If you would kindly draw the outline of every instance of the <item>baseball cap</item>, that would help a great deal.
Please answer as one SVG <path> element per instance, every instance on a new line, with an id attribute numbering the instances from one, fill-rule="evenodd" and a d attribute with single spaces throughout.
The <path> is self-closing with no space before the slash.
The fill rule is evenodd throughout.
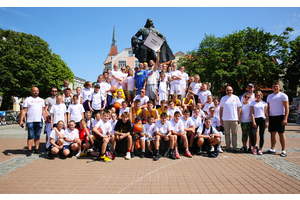
<path id="1" fill-rule="evenodd" d="M 135 118 L 135 121 L 140 120 L 142 120 L 141 117 L 139 117 L 139 116 Z"/>
<path id="2" fill-rule="evenodd" d="M 255 86 L 251 83 L 250 83 L 247 85 L 253 87 Z"/>

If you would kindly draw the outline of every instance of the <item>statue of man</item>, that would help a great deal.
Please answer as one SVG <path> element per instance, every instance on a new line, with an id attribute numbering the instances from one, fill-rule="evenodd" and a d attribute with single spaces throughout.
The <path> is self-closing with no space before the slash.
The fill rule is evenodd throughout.
<path id="1" fill-rule="evenodd" d="M 157 56 L 155 51 L 144 45 L 144 43 L 151 31 L 158 36 L 164 40 L 164 41 L 160 49 L 160 58 L 159 62 L 161 63 L 176 59 L 175 58 L 174 55 L 171 50 L 167 43 L 166 39 L 163 34 L 162 34 L 156 29 L 155 28 L 153 24 L 153 20 L 150 18 L 148 18 L 144 27 L 144 28 L 139 29 L 137 33 L 132 37 L 131 41 L 133 52 L 138 59 L 141 63 L 145 62 L 149 63 L 150 60 L 156 61 Z M 140 36 L 142 36 L 142 39 L 139 39 Z"/>

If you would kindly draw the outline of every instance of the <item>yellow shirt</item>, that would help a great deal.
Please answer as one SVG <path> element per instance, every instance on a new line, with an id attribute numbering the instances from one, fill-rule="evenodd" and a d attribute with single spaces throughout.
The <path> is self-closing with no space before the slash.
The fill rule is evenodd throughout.
<path id="1" fill-rule="evenodd" d="M 157 110 L 160 116 L 162 113 L 163 113 L 161 109 L 161 107 L 157 109 Z M 164 113 L 167 113 L 167 107 L 165 107 Z"/>
<path id="2" fill-rule="evenodd" d="M 156 114 L 156 109 L 153 109 L 151 114 L 149 110 L 146 111 L 146 116 L 149 117 L 151 115 L 153 115 L 156 120 L 158 117 Z"/>
<path id="3" fill-rule="evenodd" d="M 140 115 L 140 114 L 142 111 L 141 107 L 140 109 L 136 111 L 135 107 L 133 107 L 132 110 L 132 118 L 134 119 L 130 119 L 132 123 L 135 123 L 135 118 Z"/>
<path id="4" fill-rule="evenodd" d="M 187 98 L 183 98 L 184 102 L 184 104 L 189 104 L 188 105 L 192 104 L 192 99 L 190 99 L 188 103 L 187 102 Z"/>
<path id="5" fill-rule="evenodd" d="M 172 98 L 172 102 L 176 105 L 174 106 L 181 106 L 181 103 L 179 99 L 176 99 L 176 103 Z"/>

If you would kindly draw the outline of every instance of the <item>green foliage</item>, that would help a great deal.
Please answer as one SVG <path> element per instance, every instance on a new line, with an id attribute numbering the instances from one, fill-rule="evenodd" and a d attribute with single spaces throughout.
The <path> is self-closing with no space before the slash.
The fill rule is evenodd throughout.
<path id="1" fill-rule="evenodd" d="M 0 90 L 4 95 L 2 109 L 7 107 L 7 98 L 10 98 L 11 96 L 24 97 L 30 96 L 30 91 L 33 86 L 39 87 L 40 93 L 39 97 L 45 98 L 49 96 L 51 87 L 56 86 L 60 90 L 64 80 L 68 79 L 73 82 L 74 75 L 65 62 L 61 60 L 60 56 L 52 53 L 47 42 L 46 42 L 39 37 L 34 35 L 7 30 L 0 29 L 0 72 L 1 76 L 0 83 Z"/>
<path id="2" fill-rule="evenodd" d="M 280 74 L 284 72 L 284 62 L 278 63 L 277 60 L 283 61 L 288 59 L 288 43 L 289 33 L 294 30 L 288 27 L 281 35 L 273 35 L 257 28 L 253 29 L 248 27 L 249 28 L 239 31 L 235 31 L 234 33 L 226 35 L 222 37 L 216 37 L 213 35 L 206 35 L 199 45 L 198 49 L 187 53 L 185 57 L 180 60 L 180 64 L 186 67 L 187 71 L 189 71 L 191 75 L 199 74 L 202 82 L 210 82 L 212 86 L 211 91 L 216 93 L 224 89 L 224 86 L 228 84 L 232 86 L 236 94 L 241 94 L 245 89 L 248 83 L 255 83 L 255 87 L 271 87 L 273 80 L 278 79 Z"/>

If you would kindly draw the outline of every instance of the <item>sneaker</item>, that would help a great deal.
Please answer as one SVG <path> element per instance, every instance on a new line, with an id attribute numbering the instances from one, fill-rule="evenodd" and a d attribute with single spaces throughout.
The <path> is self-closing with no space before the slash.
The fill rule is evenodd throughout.
<path id="1" fill-rule="evenodd" d="M 130 152 L 127 152 L 125 157 L 123 157 L 127 160 L 129 160 L 131 157 Z"/>
<path id="2" fill-rule="evenodd" d="M 158 154 L 156 154 L 153 159 L 153 161 L 157 161 L 160 157 L 160 155 Z"/>
<path id="3" fill-rule="evenodd" d="M 131 159 L 132 158 L 134 158 L 135 154 L 134 156 L 134 152 L 130 152 Z"/>
<path id="4" fill-rule="evenodd" d="M 32 155 L 32 150 L 28 150 L 26 156 L 28 157 Z"/>
<path id="5" fill-rule="evenodd" d="M 190 158 L 192 157 L 192 155 L 188 149 L 185 153 L 185 157 L 186 156 Z"/>
<path id="6" fill-rule="evenodd" d="M 225 152 L 229 152 L 230 150 L 230 148 L 226 148 L 225 151 Z"/>
<path id="7" fill-rule="evenodd" d="M 47 157 L 49 158 L 47 159 L 53 160 L 54 158 L 52 152 L 51 154 L 51 149 L 48 153 Z"/>
<path id="8" fill-rule="evenodd" d="M 285 151 L 281 151 L 283 152 L 279 155 L 282 157 L 287 157 L 287 155 Z"/>
<path id="9" fill-rule="evenodd" d="M 171 152 L 169 156 L 169 158 L 175 160 L 176 159 L 175 154 L 174 152 Z"/>
<path id="10" fill-rule="evenodd" d="M 144 158 L 145 156 L 145 152 L 141 152 L 141 154 L 140 158 Z"/>
<path id="11" fill-rule="evenodd" d="M 106 156 L 105 157 L 105 153 L 104 155 L 100 156 L 100 161 L 105 162 L 111 162 L 111 159 Z"/>
<path id="12" fill-rule="evenodd" d="M 244 146 L 240 148 L 240 151 L 244 151 L 246 154 L 247 150 L 247 147 L 244 147 Z"/>
<path id="13" fill-rule="evenodd" d="M 258 155 L 262 155 L 262 153 L 263 155 L 262 150 L 258 150 Z"/>
<path id="14" fill-rule="evenodd" d="M 211 147 L 210 151 L 213 152 L 214 152 L 214 146 L 211 146 Z"/>
<path id="15" fill-rule="evenodd" d="M 83 151 L 79 151 L 76 155 L 77 159 L 79 157 L 82 152 Z"/>
<path id="16" fill-rule="evenodd" d="M 223 151 L 221 147 L 222 146 L 218 146 L 217 150 L 219 153 L 223 153 Z"/>
<path id="17" fill-rule="evenodd" d="M 234 153 L 238 152 L 237 148 L 233 148 L 233 153 Z"/>
<path id="18" fill-rule="evenodd" d="M 88 151 L 85 149 L 82 151 L 81 152 L 79 156 L 80 157 L 87 156 Z"/>
<path id="19" fill-rule="evenodd" d="M 199 148 L 197 152 L 197 155 L 202 155 L 202 148 Z"/>
<path id="20" fill-rule="evenodd" d="M 36 154 L 41 154 L 41 153 L 39 149 L 37 149 L 33 152 Z"/>
<path id="21" fill-rule="evenodd" d="M 253 155 L 257 155 L 257 151 L 255 147 L 253 150 Z"/>
<path id="22" fill-rule="evenodd" d="M 180 159 L 180 156 L 178 150 L 176 150 L 175 153 L 175 157 L 176 159 Z"/>
<path id="23" fill-rule="evenodd" d="M 251 148 L 248 148 L 247 152 L 251 154 L 253 153 Z"/>
<path id="24" fill-rule="evenodd" d="M 263 153 L 268 154 L 275 154 L 276 152 L 275 148 L 273 151 L 273 149 L 269 149 L 269 150 Z"/>

